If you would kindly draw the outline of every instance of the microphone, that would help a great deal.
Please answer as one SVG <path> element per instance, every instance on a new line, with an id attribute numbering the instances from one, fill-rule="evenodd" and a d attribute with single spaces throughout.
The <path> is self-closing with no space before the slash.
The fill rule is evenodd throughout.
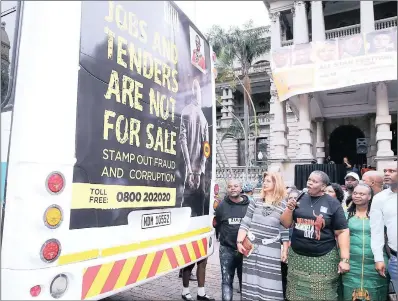
<path id="1" fill-rule="evenodd" d="M 302 192 L 299 194 L 296 200 L 296 208 L 299 207 L 300 203 L 299 201 L 303 195 L 307 193 L 308 191 L 308 189 L 307 188 L 303 188 Z"/>

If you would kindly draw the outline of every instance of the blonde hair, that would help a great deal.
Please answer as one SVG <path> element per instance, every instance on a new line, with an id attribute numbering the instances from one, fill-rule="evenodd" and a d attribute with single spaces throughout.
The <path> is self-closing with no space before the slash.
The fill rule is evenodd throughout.
<path id="1" fill-rule="evenodd" d="M 282 200 L 286 198 L 286 187 L 282 177 L 280 173 L 272 172 L 265 172 L 263 175 L 263 181 L 264 181 L 266 177 L 270 177 L 272 181 L 274 184 L 274 188 L 271 199 L 268 196 L 268 199 L 265 198 L 265 194 L 262 188 L 261 193 L 261 197 L 265 203 L 277 206 L 281 205 Z"/>

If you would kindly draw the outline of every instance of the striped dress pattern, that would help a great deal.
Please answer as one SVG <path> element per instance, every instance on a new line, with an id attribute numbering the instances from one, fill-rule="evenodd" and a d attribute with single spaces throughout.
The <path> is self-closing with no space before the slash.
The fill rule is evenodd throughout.
<path id="1" fill-rule="evenodd" d="M 242 287 L 242 300 L 284 300 L 283 294 L 281 268 L 281 247 L 280 238 L 283 241 L 289 241 L 289 230 L 283 227 L 280 222 L 280 217 L 286 207 L 286 200 L 282 201 L 280 206 L 274 206 L 267 204 L 261 199 L 251 199 L 246 215 L 242 221 L 240 228 L 254 235 L 254 240 L 250 239 L 250 235 L 247 236 L 252 242 L 254 246 L 253 251 L 249 257 L 244 257 L 243 264 Z"/>

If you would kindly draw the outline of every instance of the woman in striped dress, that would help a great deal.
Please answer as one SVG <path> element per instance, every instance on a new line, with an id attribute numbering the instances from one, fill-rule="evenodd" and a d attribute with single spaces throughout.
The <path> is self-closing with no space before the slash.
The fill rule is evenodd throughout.
<path id="1" fill-rule="evenodd" d="M 285 185 L 280 174 L 268 172 L 264 174 L 261 198 L 251 200 L 246 215 L 242 221 L 238 235 L 237 242 L 238 251 L 247 255 L 247 251 L 243 245 L 243 242 L 246 237 L 252 242 L 253 246 L 252 252 L 249 256 L 245 256 L 243 262 L 242 293 L 242 300 L 284 300 L 283 294 L 281 268 L 281 260 L 286 262 L 289 238 L 289 231 L 280 224 L 280 217 L 286 205 L 285 199 L 286 195 Z M 283 251 L 281 255 L 281 249 L 280 238 L 283 242 Z"/>

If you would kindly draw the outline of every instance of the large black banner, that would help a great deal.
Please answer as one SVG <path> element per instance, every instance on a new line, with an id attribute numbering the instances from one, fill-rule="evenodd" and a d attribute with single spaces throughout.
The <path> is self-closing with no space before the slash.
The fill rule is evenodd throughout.
<path id="1" fill-rule="evenodd" d="M 70 224 L 71 229 L 125 225 L 130 212 L 134 210 L 184 206 L 192 209 L 192 216 L 209 215 L 210 182 L 212 177 L 212 108 L 214 99 L 210 47 L 204 37 L 182 12 L 172 2 L 162 1 L 95 2 L 83 1 L 82 6 L 80 64 L 78 90 L 76 141 L 76 162 L 74 172 L 72 206 Z"/>

